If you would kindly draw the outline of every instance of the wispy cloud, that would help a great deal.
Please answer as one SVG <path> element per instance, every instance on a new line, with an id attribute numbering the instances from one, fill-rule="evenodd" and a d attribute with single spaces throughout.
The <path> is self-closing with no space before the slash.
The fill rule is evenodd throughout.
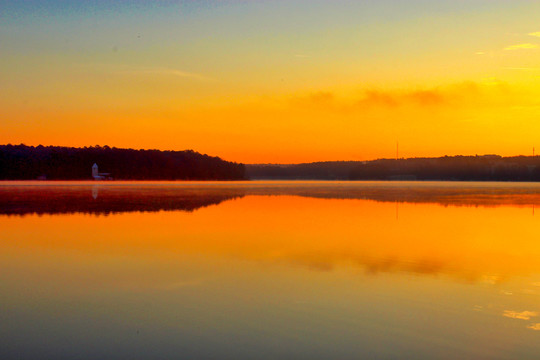
<path id="1" fill-rule="evenodd" d="M 445 94 L 441 91 L 437 89 L 429 89 L 427 90 L 417 90 L 402 92 L 398 92 L 366 91 L 365 96 L 357 103 L 364 105 L 374 105 L 395 106 L 405 104 L 413 104 L 423 106 L 430 106 L 442 104 L 446 102 Z"/>
<path id="2" fill-rule="evenodd" d="M 90 63 L 78 64 L 86 68 L 90 68 L 109 73 L 129 75 L 155 75 L 197 80 L 204 81 L 215 81 L 215 79 L 199 73 L 179 69 L 164 67 L 141 66 L 125 64 Z"/>
<path id="3" fill-rule="evenodd" d="M 165 68 L 134 68 L 130 71 L 149 74 L 168 75 L 183 78 L 188 78 L 200 80 L 210 81 L 215 79 L 208 77 L 201 74 L 175 69 Z"/>
<path id="4" fill-rule="evenodd" d="M 540 67 L 505 67 L 502 69 L 510 70 L 527 71 L 540 71 Z"/>
<path id="5" fill-rule="evenodd" d="M 538 37 L 540 37 L 540 31 L 538 32 L 533 32 L 528 34 L 528 35 Z"/>
<path id="6" fill-rule="evenodd" d="M 515 50 L 520 50 L 535 49 L 539 47 L 537 44 L 525 43 L 521 43 L 523 44 L 517 44 L 509 46 L 503 49 L 508 51 Z"/>
<path id="7" fill-rule="evenodd" d="M 540 104 L 537 97 L 532 91 L 515 86 L 499 79 L 493 77 L 475 81 L 470 81 L 423 88 L 359 88 L 355 91 L 342 92 L 328 89 L 302 93 L 292 94 L 276 100 L 276 106 L 302 111 L 315 111 L 328 112 L 336 114 L 352 114 L 361 112 L 367 114 L 397 113 L 412 111 L 419 111 L 433 114 L 442 111 L 452 111 L 473 110 L 481 108 L 493 109 L 500 108 L 517 109 L 518 105 L 523 109 L 537 109 Z M 538 74 L 532 70 L 529 70 L 531 75 Z"/>
<path id="8" fill-rule="evenodd" d="M 503 316 L 516 319 L 525 320 L 530 320 L 531 317 L 535 317 L 539 315 L 539 313 L 534 311 L 527 311 L 519 312 L 508 310 L 503 311 Z"/>
<path id="9" fill-rule="evenodd" d="M 308 97 L 310 102 L 319 103 L 319 104 L 324 103 L 328 103 L 333 101 L 335 97 L 333 93 L 328 91 L 320 91 L 310 94 Z"/>
<path id="10" fill-rule="evenodd" d="M 540 331 L 540 323 L 534 323 L 536 324 L 531 324 L 526 328 L 530 329 L 537 331 Z"/>
<path id="11" fill-rule="evenodd" d="M 488 84 L 484 83 L 467 82 L 438 87 L 419 89 L 365 89 L 354 95 L 341 97 L 338 94 L 331 91 L 318 91 L 305 95 L 292 97 L 291 102 L 295 105 L 306 107 L 312 106 L 339 111 L 353 111 L 362 109 L 377 108 L 385 108 L 390 109 L 409 106 L 424 108 L 434 108 L 444 106 L 453 106 L 458 102 L 462 102 L 481 95 L 481 89 L 497 86 L 505 86 L 502 82 L 494 80 Z"/>

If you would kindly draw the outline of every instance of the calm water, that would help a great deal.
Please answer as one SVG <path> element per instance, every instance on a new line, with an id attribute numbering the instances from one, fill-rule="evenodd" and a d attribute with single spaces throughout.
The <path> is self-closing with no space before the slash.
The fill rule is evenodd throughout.
<path id="1" fill-rule="evenodd" d="M 540 211 L 540 185 L 509 183 L 260 182 L 236 183 L 110 183 L 0 183 L 0 359 L 417 359 L 540 359 Z"/>

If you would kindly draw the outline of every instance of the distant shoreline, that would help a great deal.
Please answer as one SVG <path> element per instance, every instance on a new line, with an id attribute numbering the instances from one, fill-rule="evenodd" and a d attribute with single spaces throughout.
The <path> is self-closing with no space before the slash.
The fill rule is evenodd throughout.
<path id="1" fill-rule="evenodd" d="M 447 156 L 434 158 L 380 159 L 368 161 L 338 161 L 295 164 L 241 164 L 227 161 L 190 150 L 178 151 L 144 150 L 126 149 L 104 146 L 77 148 L 49 146 L 28 146 L 22 145 L 0 145 L 0 181 L 92 181 L 101 182 L 134 181 L 268 181 L 275 180 L 298 181 L 417 181 L 488 182 L 540 182 L 540 156 L 523 156 L 503 157 L 498 155 L 464 156 Z"/>
<path id="2" fill-rule="evenodd" d="M 246 164 L 246 176 L 251 179 L 282 180 L 372 180 L 395 181 L 480 181 L 505 182 L 509 181 L 522 182 L 535 182 L 540 181 L 540 156 L 526 156 L 504 157 L 497 155 L 485 155 L 481 156 L 449 156 L 434 158 L 380 159 L 368 161 L 345 161 L 319 162 L 299 164 Z"/>

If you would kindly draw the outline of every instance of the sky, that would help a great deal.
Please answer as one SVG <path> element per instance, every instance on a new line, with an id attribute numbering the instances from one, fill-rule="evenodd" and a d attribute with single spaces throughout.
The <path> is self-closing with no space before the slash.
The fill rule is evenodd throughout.
<path id="1" fill-rule="evenodd" d="M 6 1 L 0 0 L 0 143 L 75 146 L 106 145 L 120 147 L 171 150 L 190 149 L 232 161 L 248 163 L 290 163 L 338 160 L 364 160 L 395 157 L 398 142 L 400 157 L 489 154 L 512 155 L 531 155 L 534 147 L 540 148 L 540 1 L 465 0 L 263 1 Z"/>

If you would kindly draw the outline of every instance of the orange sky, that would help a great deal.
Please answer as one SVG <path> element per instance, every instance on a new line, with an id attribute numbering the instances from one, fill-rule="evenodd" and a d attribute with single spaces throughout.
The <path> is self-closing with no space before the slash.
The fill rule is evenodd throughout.
<path id="1" fill-rule="evenodd" d="M 97 1 L 90 5 L 52 1 L 34 7 L 31 2 L 6 5 L 0 20 L 0 143 L 15 143 L 76 146 L 103 145 L 134 148 L 191 149 L 229 160 L 250 163 L 287 163 L 333 160 L 361 160 L 395 156 L 396 142 L 400 143 L 400 157 L 495 153 L 503 155 L 531 154 L 534 146 L 539 147 L 540 113 L 540 27 L 537 22 L 540 4 L 527 1 L 407 1 L 386 0 L 377 2 L 315 1 L 208 2 L 206 6 L 191 2 L 127 5 Z"/>

